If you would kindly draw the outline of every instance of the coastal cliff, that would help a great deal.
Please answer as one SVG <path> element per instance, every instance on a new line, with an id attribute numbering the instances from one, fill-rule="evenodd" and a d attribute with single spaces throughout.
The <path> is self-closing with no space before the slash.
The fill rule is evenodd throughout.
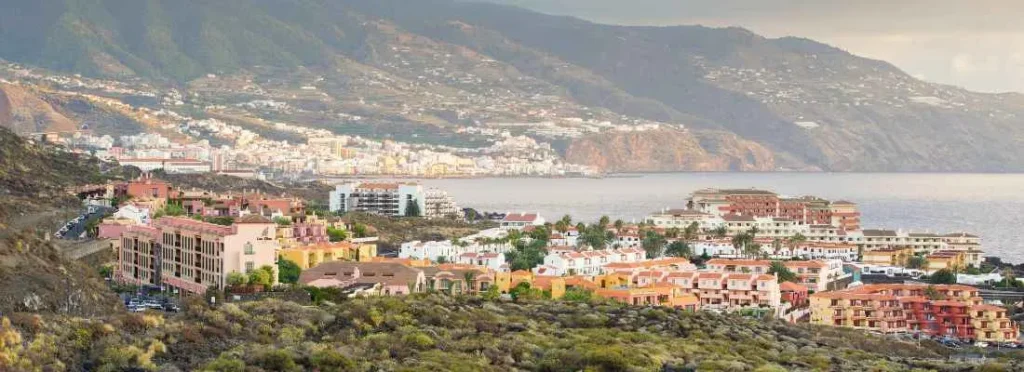
<path id="1" fill-rule="evenodd" d="M 608 132 L 597 135 L 580 138 L 570 143 L 565 155 L 567 162 L 594 166 L 606 172 L 651 172 L 674 171 L 768 171 L 777 169 L 773 153 L 757 143 L 740 138 L 734 134 L 718 131 L 691 131 L 663 129 L 659 130 L 628 132 Z"/>

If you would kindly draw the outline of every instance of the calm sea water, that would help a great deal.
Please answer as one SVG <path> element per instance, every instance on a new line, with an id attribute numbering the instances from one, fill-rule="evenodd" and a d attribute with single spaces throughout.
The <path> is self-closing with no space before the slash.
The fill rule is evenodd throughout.
<path id="1" fill-rule="evenodd" d="M 538 212 L 550 220 L 569 214 L 577 220 L 593 221 L 604 215 L 629 221 L 638 220 L 653 211 L 669 207 L 684 207 L 687 196 L 694 190 L 710 187 L 761 188 L 792 196 L 813 195 L 835 200 L 842 199 L 858 203 L 862 214 L 862 225 L 866 228 L 912 229 L 916 231 L 948 232 L 967 231 L 981 236 L 986 255 L 997 256 L 1012 262 L 1024 262 L 1024 245 L 1019 237 L 1024 226 L 1024 174 L 947 174 L 797 173 L 673 173 L 669 174 L 648 174 L 598 179 L 570 178 L 563 179 L 515 178 L 452 179 L 426 180 L 424 184 L 447 190 L 460 205 L 484 211 L 507 212 Z"/>

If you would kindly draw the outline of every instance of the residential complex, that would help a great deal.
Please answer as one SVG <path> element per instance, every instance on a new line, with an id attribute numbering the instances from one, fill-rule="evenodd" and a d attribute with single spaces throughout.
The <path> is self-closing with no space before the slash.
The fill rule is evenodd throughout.
<path id="1" fill-rule="evenodd" d="M 789 219 L 808 225 L 821 224 L 837 226 L 845 230 L 858 230 L 860 226 L 860 215 L 855 204 L 845 201 L 831 201 L 811 196 L 792 198 L 782 197 L 773 192 L 754 189 L 704 189 L 693 193 L 687 204 L 690 209 L 721 216 L 730 215 L 745 215 L 757 217 L 773 217 Z"/>
<path id="2" fill-rule="evenodd" d="M 782 261 L 785 267 L 797 275 L 797 283 L 803 285 L 812 291 L 824 291 L 836 289 L 836 287 L 845 287 L 842 281 L 851 277 L 843 271 L 842 261 L 836 260 L 812 260 L 808 261 Z M 714 272 L 737 273 L 767 274 L 771 267 L 772 262 L 767 260 L 731 259 L 711 259 L 706 264 L 708 270 Z"/>
<path id="3" fill-rule="evenodd" d="M 839 291 L 814 293 L 810 296 L 811 314 L 810 322 L 816 324 L 849 327 L 887 333 L 898 332 L 922 333 L 938 337 L 950 337 L 967 340 L 1006 342 L 1018 340 L 1019 328 L 1016 322 L 1008 318 L 1006 308 L 983 304 L 977 288 L 961 285 L 870 284 Z"/>

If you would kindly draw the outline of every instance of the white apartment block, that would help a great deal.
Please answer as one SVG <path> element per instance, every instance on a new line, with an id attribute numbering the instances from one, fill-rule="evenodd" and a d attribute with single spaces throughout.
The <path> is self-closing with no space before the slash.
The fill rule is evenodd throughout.
<path id="1" fill-rule="evenodd" d="M 425 204 L 423 212 L 423 216 L 429 218 L 440 218 L 449 217 L 462 218 L 464 214 L 463 210 L 457 205 L 453 198 L 448 195 L 444 190 L 433 188 L 425 190 L 424 194 Z"/>
<path id="2" fill-rule="evenodd" d="M 329 194 L 329 211 L 345 213 L 354 211 L 372 213 L 387 216 L 404 216 L 409 203 L 417 203 L 421 214 L 427 210 L 425 193 L 423 187 L 417 184 L 393 183 L 344 183 L 336 186 L 335 190 Z"/>
<path id="3" fill-rule="evenodd" d="M 487 267 L 492 270 L 500 272 L 507 272 L 509 270 L 504 253 L 495 253 L 491 252 L 483 253 L 468 252 L 459 255 L 455 261 L 455 263 L 462 264 L 467 264 Z"/>
<path id="4" fill-rule="evenodd" d="M 667 228 L 665 229 L 673 228 L 684 229 L 694 223 L 697 223 L 699 228 L 705 231 L 713 230 L 725 225 L 725 220 L 721 217 L 717 215 L 696 210 L 680 209 L 668 209 L 653 213 L 645 218 L 646 222 L 657 227 Z"/>
<path id="5" fill-rule="evenodd" d="M 623 249 L 610 249 L 572 252 L 562 251 L 550 253 L 544 257 L 543 265 L 534 269 L 534 273 L 542 273 L 546 275 L 560 276 L 571 275 L 598 275 L 604 273 L 604 266 L 613 263 L 620 263 L 637 262 L 645 260 L 645 251 L 637 248 L 625 248 Z"/>
<path id="6" fill-rule="evenodd" d="M 436 262 L 442 261 L 453 262 L 458 262 L 460 256 L 469 253 L 479 254 L 490 253 L 504 254 L 514 247 L 503 238 L 507 235 L 505 230 L 497 229 L 484 230 L 479 233 L 462 238 L 458 240 L 459 244 L 455 244 L 451 241 L 430 241 L 426 242 L 416 241 L 402 243 L 399 253 L 399 258 L 427 259 Z"/>

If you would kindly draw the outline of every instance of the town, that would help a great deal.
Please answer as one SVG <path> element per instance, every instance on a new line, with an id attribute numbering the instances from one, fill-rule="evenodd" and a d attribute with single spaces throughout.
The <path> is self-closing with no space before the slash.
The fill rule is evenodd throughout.
<path id="1" fill-rule="evenodd" d="M 708 189 L 696 191 L 676 209 L 655 210 L 637 224 L 604 217 L 589 224 L 565 215 L 554 221 L 527 211 L 483 214 L 460 208 L 446 192 L 410 182 L 344 182 L 326 195 L 327 205 L 313 205 L 294 197 L 247 192 L 222 193 L 180 188 L 147 175 L 133 181 L 78 190 L 88 203 L 111 208 L 109 213 L 86 228 L 73 228 L 89 222 L 79 218 L 56 235 L 64 238 L 93 237 L 106 242 L 117 258 L 110 276 L 119 283 L 152 288 L 178 296 L 207 296 L 210 290 L 243 293 L 268 290 L 284 284 L 339 291 L 345 296 L 394 296 L 425 292 L 553 299 L 595 297 L 641 306 L 658 306 L 782 319 L 789 322 L 852 328 L 910 340 L 932 338 L 952 348 L 968 343 L 1015 348 L 1019 343 L 1019 327 L 1007 310 L 1022 298 L 999 290 L 1024 286 L 1018 279 L 986 269 L 980 238 L 966 232 L 928 233 L 893 230 L 863 229 L 856 203 L 807 196 L 789 197 L 758 189 Z M 353 213 L 395 218 L 462 221 L 476 218 L 487 225 L 475 233 L 448 239 L 402 241 L 384 250 L 375 234 L 377 228 L 349 220 Z M 143 311 L 142 305 L 130 304 L 132 311 Z"/>

